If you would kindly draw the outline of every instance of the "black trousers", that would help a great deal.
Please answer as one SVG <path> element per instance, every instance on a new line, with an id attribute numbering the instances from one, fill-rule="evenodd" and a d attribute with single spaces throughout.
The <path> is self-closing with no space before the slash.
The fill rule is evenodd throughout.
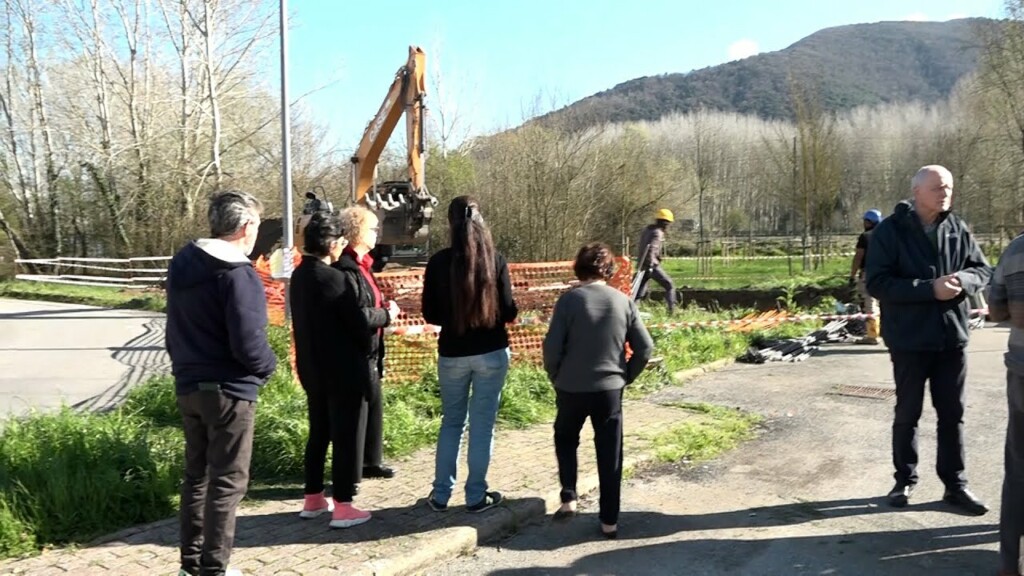
<path id="1" fill-rule="evenodd" d="M 332 494 L 334 499 L 341 502 L 351 502 L 354 495 L 354 479 L 349 472 L 358 465 L 360 410 L 365 403 L 357 396 L 347 397 L 316 390 L 306 390 L 309 422 L 309 433 L 304 456 L 305 494 L 317 494 L 323 491 L 326 455 L 329 444 L 333 444 L 332 457 Z"/>
<path id="2" fill-rule="evenodd" d="M 918 447 L 917 430 L 923 407 L 925 382 L 929 382 L 932 404 L 937 414 L 937 436 L 938 450 L 936 467 L 938 475 L 947 488 L 954 490 L 966 486 L 963 428 L 966 370 L 966 354 L 962 348 L 937 352 L 890 351 L 894 372 L 897 398 L 892 433 L 892 448 L 896 482 L 903 484 L 917 484 Z"/>
<path id="3" fill-rule="evenodd" d="M 177 397 L 177 403 L 182 417 L 185 443 L 185 465 L 181 496 L 180 527 L 180 558 L 182 570 L 192 575 L 217 576 L 224 574 L 229 562 L 234 542 L 237 506 L 247 491 L 253 439 L 255 402 L 235 399 L 215 390 L 197 392 Z"/>
<path id="4" fill-rule="evenodd" d="M 576 486 L 578 470 L 577 450 L 580 438 L 580 432 L 585 421 L 589 415 L 593 427 L 600 488 L 599 515 L 602 523 L 611 525 L 616 524 L 619 515 L 623 456 L 622 389 L 587 393 L 571 393 L 556 389 L 556 400 L 557 412 L 554 428 L 555 449 L 558 463 L 562 503 L 577 500 Z"/>
<path id="5" fill-rule="evenodd" d="M 382 396 L 379 383 L 378 390 L 374 402 L 368 403 L 364 401 L 361 412 L 360 440 L 359 445 L 363 448 L 359 460 L 363 466 L 380 466 L 383 461 L 383 407 Z"/>

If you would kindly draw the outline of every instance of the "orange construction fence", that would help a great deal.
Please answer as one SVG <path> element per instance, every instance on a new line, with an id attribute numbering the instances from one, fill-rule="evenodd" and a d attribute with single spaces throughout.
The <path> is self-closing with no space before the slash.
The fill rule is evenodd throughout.
<path id="1" fill-rule="evenodd" d="M 403 313 L 386 331 L 385 342 L 386 347 L 385 370 L 389 381 L 416 380 L 436 356 L 436 339 L 439 329 L 427 324 L 420 313 L 423 272 L 421 267 L 378 273 L 376 277 L 384 298 L 396 300 Z M 537 362 L 551 311 L 558 297 L 576 283 L 571 261 L 541 263 L 510 263 L 509 268 L 514 297 L 519 309 L 519 319 L 508 327 L 513 359 Z M 275 325 L 285 326 L 285 283 L 272 277 L 270 263 L 262 257 L 254 265 L 263 283 L 267 297 L 270 322 Z M 616 272 L 609 284 L 629 295 L 631 289 L 632 269 L 630 259 L 620 256 L 616 262 Z M 293 254 L 293 270 L 301 259 L 301 253 L 296 249 Z"/>

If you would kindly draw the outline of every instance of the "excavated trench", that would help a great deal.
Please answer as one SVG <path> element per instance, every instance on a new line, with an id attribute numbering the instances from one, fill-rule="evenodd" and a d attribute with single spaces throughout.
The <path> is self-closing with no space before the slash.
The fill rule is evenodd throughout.
<path id="1" fill-rule="evenodd" d="M 750 289 L 711 289 L 681 288 L 676 290 L 678 296 L 677 301 L 683 306 L 695 305 L 712 310 L 735 308 L 751 308 L 762 311 L 772 310 L 791 297 L 798 307 L 811 307 L 819 305 L 823 300 L 830 297 L 843 302 L 852 302 L 856 300 L 855 290 L 850 287 L 842 286 L 828 288 L 808 287 L 799 289 L 790 294 L 781 289 L 768 290 Z M 664 301 L 664 292 L 651 289 L 651 299 Z"/>

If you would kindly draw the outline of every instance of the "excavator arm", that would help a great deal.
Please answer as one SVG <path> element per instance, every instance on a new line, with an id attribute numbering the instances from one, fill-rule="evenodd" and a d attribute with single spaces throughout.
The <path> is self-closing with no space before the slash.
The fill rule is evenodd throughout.
<path id="1" fill-rule="evenodd" d="M 378 243 L 383 246 L 418 244 L 426 241 L 433 210 L 438 201 L 428 192 L 425 182 L 425 138 L 424 131 L 426 87 L 425 81 L 426 57 L 422 49 L 410 45 L 408 60 L 397 72 L 384 100 L 377 113 L 367 127 L 356 152 L 351 158 L 352 202 L 363 204 L 378 214 L 382 228 Z M 408 180 L 377 183 L 375 177 L 378 160 L 404 113 L 406 121 Z"/>

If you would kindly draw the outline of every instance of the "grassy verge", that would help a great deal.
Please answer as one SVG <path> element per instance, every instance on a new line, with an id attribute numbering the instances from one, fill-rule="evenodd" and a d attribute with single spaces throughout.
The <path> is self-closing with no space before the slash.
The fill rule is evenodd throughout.
<path id="1" fill-rule="evenodd" d="M 0 558 L 30 553 L 55 545 L 87 542 L 100 534 L 171 515 L 176 509 L 183 445 L 172 380 L 163 376 L 133 388 L 120 408 L 107 414 L 85 414 L 66 409 L 53 413 L 39 413 L 7 422 L 0 432 Z M 252 467 L 253 499 L 295 493 L 294 484 L 301 478 L 304 443 L 308 431 L 304 393 L 294 382 L 287 360 L 288 334 L 283 328 L 270 330 L 271 344 L 280 359 L 278 371 L 262 390 L 256 418 Z M 721 319 L 742 316 L 746 311 L 716 314 L 687 310 L 667 319 L 656 305 L 646 309 L 656 344 L 656 353 L 665 359 L 661 369 L 646 372 L 628 393 L 642 396 L 670 383 L 669 373 L 741 353 L 755 335 L 696 329 L 674 329 L 662 325 L 669 321 Z M 440 399 L 435 366 L 426 366 L 421 377 L 389 383 L 385 389 L 385 451 L 390 459 L 404 456 L 435 442 L 440 420 Z M 530 364 L 516 363 L 508 375 L 499 416 L 499 426 L 523 427 L 553 419 L 555 395 L 542 370 Z M 712 453 L 701 446 L 726 446 L 742 437 L 737 418 L 730 419 L 708 407 L 700 420 L 685 424 L 673 438 L 662 439 L 666 455 L 672 445 L 684 445 L 682 459 Z M 772 333 L 806 333 L 800 324 L 787 324 Z"/>
<path id="2" fill-rule="evenodd" d="M 786 259 L 744 260 L 712 259 L 707 270 L 702 269 L 698 260 L 668 259 L 663 262 L 663 266 L 678 287 L 692 287 L 710 289 L 735 289 L 742 288 L 769 289 L 783 287 L 814 286 L 829 285 L 834 282 L 844 281 L 849 274 L 851 257 L 831 257 L 813 262 L 811 269 L 804 271 L 801 256 L 794 256 L 791 261 Z"/>
<path id="3" fill-rule="evenodd" d="M 62 284 L 53 284 L 13 280 L 0 282 L 0 297 L 69 303 L 111 308 L 149 310 L 161 312 L 165 310 L 166 301 L 162 291 L 137 289 L 132 290 L 92 286 L 82 286 Z"/>
<path id="4" fill-rule="evenodd" d="M 709 459 L 734 448 L 741 442 L 753 436 L 754 428 L 760 421 L 759 416 L 724 407 L 702 404 L 678 404 L 677 406 L 693 413 L 694 417 L 653 438 L 652 441 L 657 461 L 669 463 L 691 463 Z"/>

